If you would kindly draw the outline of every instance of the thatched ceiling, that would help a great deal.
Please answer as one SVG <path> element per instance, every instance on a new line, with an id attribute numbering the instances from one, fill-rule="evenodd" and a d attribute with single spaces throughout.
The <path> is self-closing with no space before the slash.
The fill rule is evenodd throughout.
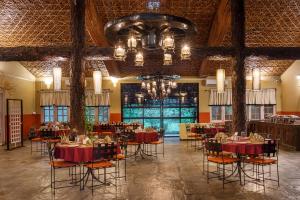
<path id="1" fill-rule="evenodd" d="M 1 0 L 0 5 L 0 47 L 23 46 L 49 46 L 70 45 L 70 8 L 69 1 L 65 0 Z M 246 46 L 300 46 L 300 0 L 246 0 Z M 206 45 L 210 31 L 220 0 L 166 0 L 158 12 L 171 14 L 188 18 L 197 26 L 199 32 L 192 42 L 195 47 Z M 202 60 L 195 58 L 191 61 L 187 61 L 183 62 L 175 58 L 173 66 L 165 67 L 161 65 L 162 59 L 157 57 L 151 58 L 146 58 L 145 67 L 139 68 L 133 67 L 133 62 L 129 59 L 125 62 L 121 63 L 117 63 L 122 76 L 133 75 L 138 75 L 144 72 L 149 72 L 165 70 L 170 73 L 175 73 L 192 76 L 199 75 L 199 70 Z M 146 0 L 96 0 L 96 9 L 100 19 L 104 24 L 110 20 L 127 15 L 147 11 L 146 6 Z M 258 60 L 255 65 L 261 66 L 268 75 L 280 75 L 289 67 L 292 61 L 274 61 Z M 32 72 L 35 76 L 43 76 L 51 71 L 52 62 L 33 62 L 35 63 L 22 62 L 22 64 Z M 210 62 L 210 64 L 202 71 L 201 76 L 209 75 L 213 75 L 218 67 L 214 62 Z M 230 31 L 224 37 L 224 41 L 219 45 L 230 45 Z M 89 36 L 87 33 L 87 43 L 90 45 L 95 45 Z M 228 66 L 230 71 L 230 66 L 227 61 L 222 61 L 224 66 Z M 252 62 L 248 62 L 247 67 L 252 66 Z M 66 66 L 65 73 L 67 75 L 68 69 Z M 87 70 L 87 76 L 91 72 Z"/>

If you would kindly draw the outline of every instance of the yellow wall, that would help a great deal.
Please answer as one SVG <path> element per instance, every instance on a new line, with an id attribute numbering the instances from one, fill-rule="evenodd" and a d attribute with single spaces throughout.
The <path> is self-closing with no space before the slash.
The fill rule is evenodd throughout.
<path id="1" fill-rule="evenodd" d="M 300 60 L 297 60 L 292 64 L 290 68 L 289 68 L 283 73 L 281 77 L 282 93 L 282 111 L 285 112 L 300 112 L 300 80 L 297 80 L 297 75 L 300 75 Z"/>
<path id="2" fill-rule="evenodd" d="M 24 114 L 31 114 L 36 111 L 35 108 L 35 77 L 21 65 L 17 62 L 0 62 L 0 86 L 5 92 L 6 99 L 7 98 L 11 98 L 22 99 L 23 101 L 23 110 Z"/>

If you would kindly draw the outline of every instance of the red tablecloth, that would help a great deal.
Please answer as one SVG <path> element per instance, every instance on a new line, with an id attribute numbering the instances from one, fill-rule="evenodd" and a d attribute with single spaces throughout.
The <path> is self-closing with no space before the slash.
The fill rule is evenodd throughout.
<path id="1" fill-rule="evenodd" d="M 156 141 L 160 140 L 159 139 L 159 137 L 157 132 L 139 132 L 135 134 L 135 141 L 139 143 L 148 143 Z"/>
<path id="2" fill-rule="evenodd" d="M 84 162 L 91 162 L 93 158 L 93 147 L 77 147 L 65 145 L 58 145 L 55 147 L 54 156 L 57 159 L 63 159 L 64 161 L 81 163 Z M 119 146 L 118 145 L 117 152 L 117 153 L 121 153 L 121 150 Z"/>
<path id="3" fill-rule="evenodd" d="M 226 143 L 222 145 L 223 149 L 223 151 L 235 153 L 242 154 L 259 154 L 263 153 L 263 144 L 255 144 L 248 142 L 235 142 L 231 143 Z"/>

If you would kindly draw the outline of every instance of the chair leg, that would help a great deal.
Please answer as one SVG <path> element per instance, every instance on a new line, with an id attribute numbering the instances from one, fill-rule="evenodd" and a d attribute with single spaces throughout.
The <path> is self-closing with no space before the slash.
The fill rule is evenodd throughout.
<path id="1" fill-rule="evenodd" d="M 277 167 L 277 175 L 278 187 L 280 186 L 279 179 L 279 172 L 278 159 L 277 161 L 277 165 L 276 163 Z"/>
<path id="2" fill-rule="evenodd" d="M 260 165 L 262 166 L 262 176 L 263 182 L 264 194 L 265 192 L 265 176 L 264 169 L 264 165 Z"/>
<path id="3" fill-rule="evenodd" d="M 207 160 L 207 183 L 209 183 L 209 162 Z"/>
<path id="4" fill-rule="evenodd" d="M 222 179 L 223 185 L 223 189 L 224 191 L 225 183 L 225 165 L 223 163 L 223 172 Z"/>

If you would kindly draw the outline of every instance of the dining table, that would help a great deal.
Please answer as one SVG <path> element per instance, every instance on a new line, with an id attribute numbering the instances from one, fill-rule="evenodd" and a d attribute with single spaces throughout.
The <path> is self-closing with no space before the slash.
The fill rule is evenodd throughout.
<path id="1" fill-rule="evenodd" d="M 64 161 L 78 163 L 83 163 L 92 162 L 93 160 L 93 145 L 87 145 L 72 143 L 74 144 L 63 144 L 59 143 L 55 146 L 54 153 L 54 157 L 57 159 L 63 159 Z M 117 148 L 117 154 L 121 153 L 121 150 L 119 144 Z"/>
<path id="2" fill-rule="evenodd" d="M 241 137 L 237 140 L 232 140 L 228 139 L 227 142 L 223 143 L 222 146 L 222 151 L 225 152 L 229 152 L 235 154 L 238 159 L 236 169 L 227 177 L 232 176 L 237 170 L 238 174 L 240 183 L 242 186 L 242 181 L 241 176 L 243 175 L 249 177 L 247 178 L 255 179 L 247 174 L 243 164 L 244 160 L 249 156 L 255 156 L 259 155 L 263 153 L 263 146 L 264 142 L 258 141 L 255 142 L 250 140 L 248 137 Z"/>
<path id="3" fill-rule="evenodd" d="M 131 155 L 128 156 L 130 157 L 134 156 L 136 159 L 137 155 L 140 155 L 144 160 L 144 158 L 153 156 L 152 154 L 151 147 L 149 150 L 149 144 L 153 143 L 151 142 L 159 141 L 159 135 L 157 131 L 139 131 L 133 134 L 134 137 L 131 140 L 130 142 L 137 145 L 135 152 Z"/>

